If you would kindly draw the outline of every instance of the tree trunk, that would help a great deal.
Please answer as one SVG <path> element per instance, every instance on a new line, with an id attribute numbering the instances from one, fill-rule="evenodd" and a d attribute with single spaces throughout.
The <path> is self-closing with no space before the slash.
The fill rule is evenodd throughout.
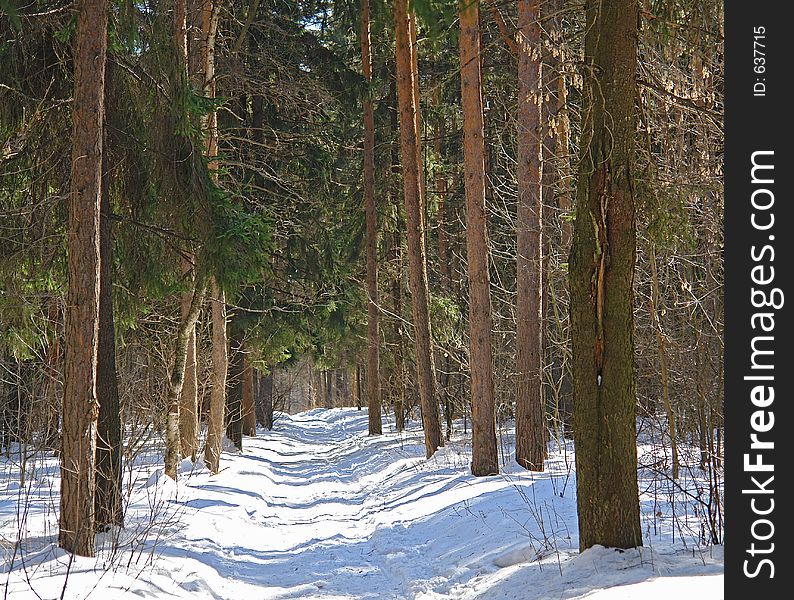
<path id="1" fill-rule="evenodd" d="M 174 13 L 176 42 L 180 55 L 184 57 L 184 65 L 188 70 L 189 77 L 195 86 L 202 88 L 204 94 L 214 98 L 214 84 L 212 59 L 214 48 L 214 32 L 210 28 L 213 5 L 212 0 L 195 0 L 192 6 L 188 27 L 186 0 L 176 0 Z M 180 400 L 180 443 L 182 456 L 190 456 L 195 463 L 198 449 L 199 413 L 196 351 L 197 349 L 195 326 L 190 333 L 186 366 L 185 381 Z M 211 158 L 217 155 L 217 146 L 215 142 L 215 117 L 214 112 L 207 116 L 202 124 L 206 137 L 205 154 Z M 181 308 L 182 318 L 190 310 L 191 294 L 187 293 L 182 296 Z M 183 258 L 183 277 L 189 277 L 193 268 L 192 261 L 196 257 Z M 191 32 L 189 45 L 187 33 L 188 28 Z"/>
<path id="2" fill-rule="evenodd" d="M 179 422 L 181 455 L 185 457 L 190 456 L 195 462 L 198 442 L 198 395 L 196 349 L 196 329 L 195 324 L 189 333 L 184 383 L 180 397 L 180 403 Z M 189 291 L 183 294 L 181 301 L 181 318 L 184 319 L 189 311 L 193 295 Z M 183 258 L 183 277 L 189 278 L 194 267 L 189 259 Z"/>
<path id="3" fill-rule="evenodd" d="M 417 125 L 419 117 L 414 88 L 418 79 L 411 50 L 410 19 L 406 0 L 395 0 L 396 51 L 397 59 L 398 98 L 400 118 L 401 158 L 403 173 L 409 260 L 409 279 L 412 297 L 412 308 L 417 369 L 427 457 L 432 456 L 436 449 L 443 446 L 436 395 L 436 385 L 431 343 L 431 330 L 429 314 L 429 298 L 423 226 L 424 198 L 422 192 L 420 169 L 421 153 Z"/>
<path id="4" fill-rule="evenodd" d="M 542 309 L 543 247 L 541 165 L 541 41 L 539 0 L 518 0 L 518 12 L 520 36 L 519 51 L 518 161 L 517 254 L 516 347 L 516 462 L 529 470 L 542 471 L 547 452 L 544 412 L 543 381 L 543 313 Z"/>
<path id="5" fill-rule="evenodd" d="M 207 417 L 207 435 L 205 443 L 204 462 L 213 473 L 219 472 L 222 447 L 225 411 L 226 407 L 226 389 L 228 365 L 227 319 L 226 315 L 225 294 L 218 285 L 214 276 L 211 280 L 212 300 L 212 337 L 211 342 L 212 364 L 209 409 Z M 218 8 L 214 0 L 196 0 L 196 9 L 193 20 L 194 25 L 193 29 L 198 31 L 198 47 L 192 54 L 196 80 L 202 86 L 204 95 L 213 99 L 216 94 L 215 69 L 214 67 L 215 45 L 218 17 Z M 208 167 L 213 178 L 217 178 L 217 160 L 218 148 L 217 115 L 216 111 L 212 111 L 202 124 L 205 136 L 205 153 L 208 159 Z"/>
<path id="6" fill-rule="evenodd" d="M 495 425 L 495 407 L 491 337 L 492 327 L 485 193 L 484 132 L 481 74 L 479 15 L 478 3 L 462 0 L 459 5 L 460 29 L 461 95 L 463 112 L 465 189 L 467 228 L 467 264 L 469 279 L 470 358 L 472 413 L 472 474 L 482 476 L 498 474 L 499 470 Z"/>
<path id="7" fill-rule="evenodd" d="M 564 6 L 564 0 L 554 0 L 546 6 L 551 14 L 547 21 L 551 43 L 553 48 L 552 59 L 557 66 L 556 81 L 557 92 L 554 119 L 555 123 L 554 132 L 555 163 L 559 189 L 558 207 L 562 217 L 567 217 L 570 212 L 571 208 L 570 178 L 571 174 L 571 164 L 569 144 L 570 120 L 568 114 L 567 91 L 567 58 L 565 53 L 564 34 L 562 23 L 562 10 Z M 561 222 L 561 250 L 564 256 L 569 252 L 572 236 L 572 227 L 570 219 L 563 218 Z"/>
<path id="8" fill-rule="evenodd" d="M 60 318 L 60 303 L 58 298 L 53 296 L 48 304 L 48 319 L 55 331 L 54 339 L 48 349 L 46 356 L 46 365 L 47 381 L 45 397 L 46 415 L 46 429 L 44 443 L 45 448 L 57 454 L 60 447 L 60 417 L 61 411 L 59 389 L 61 379 L 59 366 L 61 353 L 61 346 L 59 330 Z M 2 387 L 0 387 L 0 407 L 5 406 L 5 400 L 2 394 Z M 2 361 L 0 361 L 0 380 L 4 377 Z M 2 408 L 0 408 L 0 419 L 2 419 Z M 0 441 L 0 451 L 4 445 Z M 100 273 L 100 286 L 102 283 L 102 277 Z M 104 260 L 100 256 L 100 261 Z"/>
<path id="9" fill-rule="evenodd" d="M 256 419 L 254 395 L 253 369 L 250 364 L 245 354 L 243 360 L 243 369 L 241 386 L 242 396 L 242 427 L 244 436 L 256 437 Z"/>
<path id="10" fill-rule="evenodd" d="M 379 328 L 377 248 L 378 243 L 377 212 L 375 197 L 375 181 L 374 116 L 371 92 L 369 88 L 363 102 L 364 124 L 364 157 L 363 161 L 364 181 L 364 200 L 366 217 L 367 279 L 368 308 L 367 377 L 368 425 L 369 435 L 381 435 L 382 429 L 380 398 L 381 388 L 380 381 L 379 348 L 380 341 Z M 370 52 L 370 13 L 369 0 L 361 0 L 361 38 L 363 75 L 369 87 L 372 82 L 372 60 Z"/>
<path id="11" fill-rule="evenodd" d="M 100 269 L 99 234 L 103 143 L 104 87 L 107 41 L 107 3 L 103 0 L 79 0 L 77 4 L 77 28 L 75 32 L 72 157 L 67 245 L 68 255 L 68 286 L 65 336 L 66 344 L 64 379 L 59 545 L 67 551 L 83 556 L 93 556 L 95 552 L 94 496 L 95 492 L 95 457 L 98 410 L 96 394 L 99 323 Z"/>
<path id="12" fill-rule="evenodd" d="M 100 280 L 97 382 L 97 397 L 99 404 L 96 456 L 95 526 L 98 532 L 110 525 L 123 526 L 123 513 L 121 495 L 121 454 L 122 434 L 116 364 L 116 357 L 112 286 L 113 239 L 112 214 L 109 191 L 111 179 L 107 150 L 103 155 L 100 227 Z M 106 76 L 110 78 L 109 68 Z"/>
<path id="13" fill-rule="evenodd" d="M 244 366 L 242 342 L 239 336 L 239 333 L 233 323 L 232 328 L 233 333 L 232 338 L 231 356 L 229 363 L 229 372 L 227 401 L 226 405 L 227 413 L 226 435 L 234 444 L 238 450 L 242 450 L 243 423 L 242 418 L 242 383 Z"/>
<path id="14" fill-rule="evenodd" d="M 633 317 L 633 290 L 636 238 L 632 174 L 635 120 L 634 115 L 638 9 L 637 0 L 615 0 L 605 3 L 595 0 L 586 0 L 586 14 L 584 115 L 574 240 L 570 258 L 572 362 L 579 530 L 581 550 L 597 545 L 625 548 L 641 545 L 637 475 Z"/>
<path id="15" fill-rule="evenodd" d="M 443 169 L 442 142 L 445 135 L 444 121 L 442 116 L 438 123 L 434 143 L 434 150 L 437 162 L 435 177 L 435 184 L 437 200 L 437 233 L 439 270 L 441 278 L 441 289 L 445 295 L 451 296 L 451 270 L 449 244 L 446 219 L 446 207 L 448 192 L 448 181 Z M 446 425 L 446 441 L 450 440 L 452 434 L 454 418 L 454 406 L 453 397 L 450 392 L 451 348 L 447 348 L 440 351 L 441 364 L 440 385 L 441 401 L 444 407 L 444 414 Z M 441 106 L 437 87 L 434 96 L 434 106 Z"/>
<path id="16" fill-rule="evenodd" d="M 389 150 L 390 162 L 387 178 L 390 198 L 394 204 L 395 218 L 394 229 L 391 239 L 391 250 L 390 261 L 396 266 L 394 277 L 391 283 L 392 306 L 395 317 L 393 321 L 392 336 L 394 363 L 392 400 L 395 419 L 395 427 L 399 433 L 405 429 L 405 347 L 402 317 L 403 313 L 403 283 L 402 220 L 399 193 L 400 168 L 398 141 L 391 141 Z M 390 80 L 389 103 L 390 112 L 389 127 L 389 138 L 394 140 L 392 133 L 398 131 L 397 89 L 396 76 Z"/>
<path id="17" fill-rule="evenodd" d="M 209 411 L 207 419 L 207 435 L 205 449 L 205 464 L 210 471 L 216 474 L 219 470 L 219 464 L 222 448 L 226 399 L 226 384 L 228 361 L 227 345 L 225 296 L 213 277 L 212 284 L 212 367 Z"/>
<path id="18" fill-rule="evenodd" d="M 271 367 L 267 375 L 259 374 L 260 381 L 259 388 L 259 399 L 262 413 L 261 422 L 262 426 L 268 430 L 272 430 L 274 422 L 273 389 L 273 371 Z"/>
<path id="19" fill-rule="evenodd" d="M 361 376 L 361 367 L 357 364 L 354 369 L 355 393 L 355 401 L 357 410 L 361 410 L 362 408 Z"/>
<path id="20" fill-rule="evenodd" d="M 180 457 L 180 436 L 179 423 L 180 399 L 184 382 L 188 351 L 188 346 L 191 329 L 195 328 L 206 292 L 207 286 L 206 276 L 197 272 L 190 308 L 188 312 L 181 321 L 177 334 L 172 371 L 169 382 L 167 397 L 166 443 L 165 454 L 165 474 L 176 481 L 177 475 L 177 468 Z"/>

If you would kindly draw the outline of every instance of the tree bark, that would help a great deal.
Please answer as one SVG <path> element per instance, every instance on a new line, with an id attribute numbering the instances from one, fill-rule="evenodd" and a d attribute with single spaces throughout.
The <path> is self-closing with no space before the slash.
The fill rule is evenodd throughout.
<path id="1" fill-rule="evenodd" d="M 368 421 L 368 435 L 381 435 L 382 425 L 380 399 L 381 394 L 379 349 L 380 341 L 379 326 L 377 249 L 378 243 L 377 210 L 375 199 L 375 149 L 374 116 L 371 92 L 369 88 L 363 102 L 364 124 L 364 154 L 363 161 L 364 183 L 364 201 L 366 217 L 367 279 L 368 309 L 367 379 Z M 369 0 L 361 0 L 361 38 L 363 75 L 369 87 L 372 82 L 372 60 L 370 50 L 370 13 Z"/>
<path id="2" fill-rule="evenodd" d="M 398 97 L 400 120 L 401 158 L 403 173 L 409 260 L 409 280 L 411 289 L 417 369 L 427 457 L 432 456 L 436 449 L 443 446 L 436 395 L 435 372 L 431 344 L 431 328 L 429 314 L 429 297 L 424 232 L 424 201 L 421 174 L 421 150 L 417 126 L 419 119 L 415 90 L 418 80 L 413 57 L 410 30 L 410 17 L 406 0 L 395 0 L 395 15 Z"/>
<path id="3" fill-rule="evenodd" d="M 485 191 L 484 122 L 483 114 L 479 16 L 478 4 L 469 0 L 459 0 L 460 36 L 459 40 L 464 142 L 464 172 L 467 227 L 467 265 L 469 280 L 469 312 L 472 421 L 472 474 L 482 476 L 498 474 L 499 469 L 495 427 L 495 407 L 491 337 L 492 327 Z"/>
<path id="4" fill-rule="evenodd" d="M 105 69 L 107 45 L 107 3 L 103 0 L 77 0 L 77 28 L 75 33 L 72 156 L 67 246 L 68 252 L 68 287 L 65 337 L 66 341 L 63 412 L 59 545 L 67 551 L 83 556 L 93 556 L 95 552 L 95 517 L 94 506 L 95 484 L 95 457 L 98 408 L 96 395 L 99 324 L 100 269 L 99 234 L 102 169 Z"/>
<path id="5" fill-rule="evenodd" d="M 578 511 L 581 550 L 596 545 L 624 548 L 642 545 L 637 481 L 636 418 L 633 324 L 633 287 L 636 240 L 633 183 L 635 75 L 637 67 L 638 7 L 636 0 L 586 0 L 586 13 L 584 115 L 574 240 L 570 258 L 572 363 Z"/>
<path id="6" fill-rule="evenodd" d="M 96 473 L 95 520 L 96 530 L 100 531 L 111 525 L 123 526 L 123 513 L 121 495 L 121 454 L 122 436 L 119 395 L 117 378 L 115 336 L 112 288 L 113 237 L 110 192 L 111 177 L 107 149 L 103 154 L 100 226 L 100 281 L 97 383 L 97 397 L 99 405 L 96 456 Z M 106 78 L 110 77 L 108 68 Z"/>
<path id="7" fill-rule="evenodd" d="M 520 38 L 519 49 L 518 163 L 517 252 L 516 347 L 516 462 L 529 470 L 543 471 L 547 451 L 544 411 L 543 382 L 543 302 L 543 246 L 541 164 L 541 44 L 540 11 L 538 0 L 518 0 L 518 13 Z"/>
<path id="8" fill-rule="evenodd" d="M 212 473 L 218 473 L 224 432 L 224 416 L 226 401 L 226 383 L 228 362 L 225 297 L 213 277 L 212 284 L 212 367 L 209 411 L 207 419 L 207 435 L 205 449 L 205 464 Z"/>

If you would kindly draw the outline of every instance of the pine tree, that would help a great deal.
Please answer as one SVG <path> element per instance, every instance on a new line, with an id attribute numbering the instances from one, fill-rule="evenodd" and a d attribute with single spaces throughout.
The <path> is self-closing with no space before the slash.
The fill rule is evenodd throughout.
<path id="1" fill-rule="evenodd" d="M 100 214 L 100 278 L 99 321 L 97 369 L 97 397 L 99 405 L 96 456 L 96 474 L 95 515 L 96 529 L 100 531 L 109 525 L 123 526 L 121 463 L 122 435 L 119 392 L 117 379 L 115 329 L 112 288 L 113 266 L 113 231 L 110 196 L 111 173 L 106 133 L 103 142 L 103 160 Z M 109 87 L 110 71 L 109 64 L 106 68 L 106 87 Z"/>
<path id="2" fill-rule="evenodd" d="M 69 276 L 65 336 L 66 342 L 63 411 L 59 545 L 68 551 L 83 556 L 93 556 L 95 551 L 95 456 L 98 409 L 96 393 L 99 337 L 100 265 L 100 214 L 102 179 L 104 92 L 107 43 L 107 3 L 103 0 L 79 0 L 77 7 L 77 28 L 75 34 L 71 194 L 69 204 L 68 236 L 67 240 Z"/>
<path id="3" fill-rule="evenodd" d="M 577 490 L 580 548 L 585 549 L 596 544 L 624 548 L 642 545 L 639 515 L 635 410 L 633 291 L 636 238 L 632 171 L 634 151 L 638 5 L 636 0 L 586 1 L 586 15 L 584 117 L 574 239 L 570 259 L 571 303 L 571 332 L 573 352 L 574 435 L 576 446 Z"/>
<path id="4" fill-rule="evenodd" d="M 466 203 L 467 261 L 469 280 L 470 357 L 472 408 L 472 474 L 479 476 L 498 474 L 499 469 L 495 427 L 495 408 L 491 338 L 492 326 L 485 189 L 485 153 L 480 46 L 480 30 L 478 1 L 460 0 L 460 61 L 464 140 L 464 172 Z"/>
<path id="5" fill-rule="evenodd" d="M 543 281 L 543 210 L 541 178 L 541 35 L 539 2 L 535 0 L 518 0 L 519 33 L 518 60 L 519 103 L 518 108 L 518 166 L 517 175 L 518 195 L 516 252 L 517 256 L 516 341 L 516 462 L 528 469 L 542 471 L 546 452 L 543 386 L 543 318 L 542 303 Z"/>
<path id="6" fill-rule="evenodd" d="M 395 0 L 395 18 L 398 97 L 402 164 L 408 247 L 408 263 L 416 356 L 416 361 L 427 456 L 431 456 L 439 447 L 443 446 L 436 393 L 435 371 L 431 346 L 431 329 L 429 313 L 429 297 L 424 230 L 424 189 L 421 171 L 421 157 L 419 131 L 418 80 L 417 64 L 411 32 L 415 25 L 413 14 L 409 12 L 407 0 Z"/>
<path id="7" fill-rule="evenodd" d="M 382 434 L 380 398 L 381 392 L 379 350 L 380 342 L 378 296 L 378 271 L 377 256 L 378 240 L 377 209 L 375 199 L 375 130 L 373 106 L 371 96 L 372 90 L 368 88 L 363 102 L 364 124 L 364 201 L 366 217 L 366 244 L 368 335 L 367 350 L 367 394 L 369 423 L 368 428 L 370 436 Z M 372 82 L 372 65 L 370 31 L 370 9 L 369 0 L 361 0 L 361 33 L 362 65 L 364 77 L 369 86 Z"/>

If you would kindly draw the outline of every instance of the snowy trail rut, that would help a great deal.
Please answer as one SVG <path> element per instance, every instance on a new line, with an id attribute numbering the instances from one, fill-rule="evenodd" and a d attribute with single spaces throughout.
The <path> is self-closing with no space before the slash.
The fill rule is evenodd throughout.
<path id="1" fill-rule="evenodd" d="M 447 448 L 430 461 L 425 461 L 420 430 L 371 438 L 366 435 L 366 412 L 343 410 L 316 410 L 282 419 L 275 432 L 261 432 L 257 438 L 246 438 L 243 452 L 226 461 L 229 467 L 216 477 L 194 476 L 188 482 L 186 506 L 185 524 L 182 547 L 188 557 L 214 568 L 220 578 L 211 586 L 219 598 L 234 597 L 221 591 L 241 586 L 258 598 L 411 598 L 460 597 L 451 588 L 471 579 L 497 570 L 502 549 L 529 548 L 529 539 L 524 528 L 526 506 L 515 505 L 522 482 L 500 477 L 475 480 L 468 473 L 469 455 Z M 491 520 L 499 520 L 503 538 L 494 549 L 493 539 L 484 545 L 479 532 L 489 532 Z M 472 509 L 478 497 L 494 493 L 486 511 Z M 499 496 L 511 496 L 496 513 Z M 194 588 L 189 581 L 183 588 Z"/>

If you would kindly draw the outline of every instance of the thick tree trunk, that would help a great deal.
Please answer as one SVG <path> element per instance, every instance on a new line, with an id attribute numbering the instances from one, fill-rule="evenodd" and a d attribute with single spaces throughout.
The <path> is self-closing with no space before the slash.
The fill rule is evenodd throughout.
<path id="1" fill-rule="evenodd" d="M 570 261 L 571 293 L 571 333 L 573 354 L 574 433 L 576 445 L 577 490 L 580 548 L 585 549 L 597 544 L 624 548 L 642 545 L 637 478 L 633 320 L 633 290 L 636 238 L 632 174 L 635 120 L 634 115 L 638 9 L 636 0 L 586 1 L 586 13 L 584 115 L 576 217 Z"/>
<path id="2" fill-rule="evenodd" d="M 122 435 L 119 396 L 116 367 L 116 357 L 112 286 L 112 259 L 113 239 L 111 207 L 109 189 L 111 180 L 107 150 L 103 154 L 103 167 L 100 226 L 100 287 L 97 380 L 97 397 L 99 404 L 96 456 L 96 473 L 95 520 L 96 530 L 100 531 L 111 525 L 123 526 L 123 513 L 121 495 L 121 455 Z"/>
<path id="3" fill-rule="evenodd" d="M 530 470 L 543 471 L 547 450 L 544 413 L 543 378 L 543 313 L 542 309 L 543 273 L 543 247 L 541 161 L 541 38 L 539 0 L 518 0 L 518 12 L 520 36 L 519 51 L 518 161 L 517 256 L 516 345 L 516 462 Z"/>
<path id="4" fill-rule="evenodd" d="M 367 377 L 368 429 L 369 435 L 380 435 L 382 431 L 380 397 L 381 393 L 379 355 L 380 336 L 379 329 L 377 245 L 378 245 L 377 211 L 375 199 L 375 150 L 374 115 L 370 89 L 363 102 L 364 124 L 364 154 L 363 161 L 364 183 L 364 201 L 366 217 L 367 279 L 368 309 Z M 361 0 L 361 38 L 363 75 L 368 85 L 372 83 L 372 60 L 370 52 L 370 13 L 369 0 Z"/>
<path id="5" fill-rule="evenodd" d="M 225 297 L 213 277 L 212 284 L 212 366 L 209 411 L 207 419 L 207 435 L 205 449 L 205 464 L 212 473 L 218 473 L 224 432 L 224 417 L 226 401 L 226 382 L 228 365 L 226 308 L 225 303 Z"/>
<path id="6" fill-rule="evenodd" d="M 65 334 L 66 346 L 65 355 L 59 544 L 65 550 L 83 556 L 93 556 L 95 551 L 95 515 L 94 511 L 96 434 L 98 411 L 96 394 L 99 323 L 100 270 L 99 233 L 102 171 L 105 69 L 107 45 L 107 3 L 103 0 L 79 0 L 77 4 L 77 28 L 75 32 L 72 158 L 67 245 L 69 275 Z"/>
<path id="7" fill-rule="evenodd" d="M 463 112 L 465 189 L 467 225 L 467 263 L 469 283 L 470 360 L 472 416 L 472 472 L 475 476 L 498 475 L 499 469 L 495 425 L 495 407 L 491 337 L 492 327 L 485 190 L 484 133 L 478 4 L 469 0 L 460 0 L 460 29 L 461 95 Z"/>
<path id="8" fill-rule="evenodd" d="M 411 51 L 410 18 L 406 0 L 395 0 L 395 15 L 398 97 L 400 118 L 401 158 L 403 173 L 409 261 L 409 280 L 411 289 L 417 371 L 427 456 L 432 456 L 436 449 L 443 446 L 436 395 L 435 372 L 431 344 L 431 330 L 429 314 L 429 298 L 423 225 L 424 200 L 420 174 L 421 156 L 417 124 L 419 119 L 414 86 L 418 80 Z"/>
<path id="9" fill-rule="evenodd" d="M 244 354 L 243 360 L 242 389 L 242 423 L 243 435 L 254 437 L 256 436 L 256 419 L 254 393 L 253 370 L 248 359 Z"/>

